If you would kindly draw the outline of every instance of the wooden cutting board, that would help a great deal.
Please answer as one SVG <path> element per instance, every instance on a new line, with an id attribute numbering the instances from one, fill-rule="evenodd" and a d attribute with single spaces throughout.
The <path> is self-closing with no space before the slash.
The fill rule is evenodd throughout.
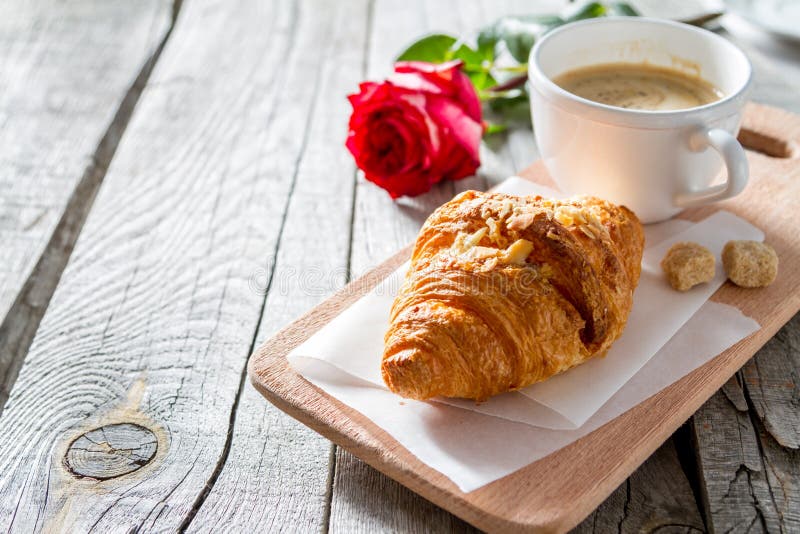
<path id="1" fill-rule="evenodd" d="M 781 264 L 776 282 L 766 289 L 741 289 L 727 282 L 711 299 L 738 307 L 743 313 L 757 320 L 762 328 L 690 374 L 580 440 L 520 470 L 475 491 L 463 494 L 449 479 L 424 464 L 369 419 L 311 385 L 288 366 L 285 356 L 392 272 L 411 255 L 409 246 L 306 314 L 265 343 L 252 355 L 248 370 L 253 384 L 269 401 L 377 469 L 454 514 L 483 529 L 497 532 L 543 531 L 565 531 L 575 526 L 614 490 L 800 309 L 800 156 L 800 117 L 785 111 L 756 104 L 747 105 L 740 141 L 748 148 L 751 176 L 749 185 L 739 197 L 714 205 L 682 213 L 681 217 L 698 221 L 718 209 L 730 210 L 762 229 L 778 254 Z M 521 174 L 524 178 L 547 185 L 551 181 L 540 161 Z"/>

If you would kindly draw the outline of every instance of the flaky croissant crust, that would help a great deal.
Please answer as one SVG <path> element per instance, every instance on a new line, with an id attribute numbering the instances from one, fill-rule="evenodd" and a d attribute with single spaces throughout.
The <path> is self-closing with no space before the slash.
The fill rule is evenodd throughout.
<path id="1" fill-rule="evenodd" d="M 435 211 L 421 229 L 413 252 L 410 269 L 392 307 L 382 363 L 382 376 L 389 389 L 407 398 L 425 399 L 437 396 L 481 399 L 540 381 L 604 353 L 621 334 L 631 308 L 633 292 L 638 281 L 644 240 L 641 223 L 630 210 L 590 196 L 559 200 L 466 191 Z"/>

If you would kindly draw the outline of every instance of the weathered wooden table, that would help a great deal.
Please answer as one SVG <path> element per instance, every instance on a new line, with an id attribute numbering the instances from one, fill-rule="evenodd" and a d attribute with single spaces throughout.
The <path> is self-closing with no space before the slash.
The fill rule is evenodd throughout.
<path id="1" fill-rule="evenodd" d="M 502 14 L 531 12 L 526 2 L 387 0 L 227 0 L 71 0 L 9 0 L 0 4 L 0 523 L 0 529 L 12 531 L 255 531 L 466 531 L 470 527 L 378 473 L 266 403 L 246 382 L 245 364 L 253 346 L 346 282 L 412 240 L 426 214 L 459 190 L 485 187 L 529 164 L 536 156 L 531 132 L 520 130 L 491 141 L 484 149 L 481 176 L 445 185 L 420 198 L 392 203 L 385 193 L 360 179 L 343 145 L 349 107 L 344 97 L 362 78 L 383 76 L 401 45 L 426 30 L 468 31 Z M 577 529 L 581 531 L 800 531 L 800 319 L 799 315 Z M 800 47 L 775 41 L 728 17 L 722 32 L 745 48 L 757 68 L 753 99 L 800 112 Z"/>

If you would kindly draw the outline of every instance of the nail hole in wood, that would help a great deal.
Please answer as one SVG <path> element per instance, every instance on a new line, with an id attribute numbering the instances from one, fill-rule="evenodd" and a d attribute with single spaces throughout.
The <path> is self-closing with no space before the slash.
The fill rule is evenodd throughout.
<path id="1" fill-rule="evenodd" d="M 153 432 L 141 425 L 129 423 L 106 425 L 87 432 L 76 438 L 70 445 L 65 455 L 64 462 L 69 472 L 79 478 L 91 478 L 99 480 L 106 480 L 128 474 L 141 468 L 153 459 L 157 451 L 157 438 Z"/>

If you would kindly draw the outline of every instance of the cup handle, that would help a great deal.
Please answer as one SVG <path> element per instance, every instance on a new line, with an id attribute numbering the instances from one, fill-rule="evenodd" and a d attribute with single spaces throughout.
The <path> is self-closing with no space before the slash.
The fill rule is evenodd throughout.
<path id="1" fill-rule="evenodd" d="M 692 134 L 689 141 L 690 148 L 695 151 L 701 151 L 709 147 L 715 149 L 723 159 L 727 170 L 727 179 L 725 183 L 709 187 L 701 190 L 678 193 L 674 198 L 675 205 L 684 208 L 694 207 L 729 198 L 739 194 L 746 186 L 749 176 L 749 170 L 746 155 L 742 147 L 733 135 L 724 130 L 716 128 L 698 130 Z"/>

